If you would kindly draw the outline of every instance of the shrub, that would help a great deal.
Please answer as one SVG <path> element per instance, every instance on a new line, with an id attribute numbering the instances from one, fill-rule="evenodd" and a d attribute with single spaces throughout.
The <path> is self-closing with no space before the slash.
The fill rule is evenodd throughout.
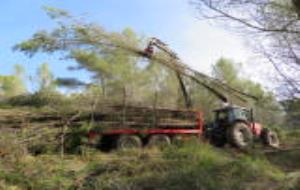
<path id="1" fill-rule="evenodd" d="M 57 92 L 51 91 L 40 91 L 33 94 L 29 94 L 16 96 L 8 99 L 7 102 L 8 105 L 15 106 L 37 107 L 41 107 L 49 105 L 59 105 L 65 101 L 66 101 L 66 97 L 63 95 Z"/>

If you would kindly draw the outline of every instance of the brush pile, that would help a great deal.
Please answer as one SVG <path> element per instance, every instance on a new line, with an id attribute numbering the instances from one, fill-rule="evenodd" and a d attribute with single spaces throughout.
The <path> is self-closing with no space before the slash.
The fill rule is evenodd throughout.
<path id="1" fill-rule="evenodd" d="M 138 128 L 142 127 L 161 128 L 192 128 L 196 127 L 199 117 L 198 113 L 194 111 L 147 107 L 146 107 L 115 105 L 111 105 L 109 106 L 103 106 L 94 111 L 87 111 L 81 112 L 69 110 L 69 112 L 59 113 L 53 110 L 15 109 L 0 109 L 0 130 L 16 130 L 14 131 L 33 129 L 36 133 L 43 128 L 58 128 L 63 125 L 78 126 L 84 123 L 92 123 L 98 126 L 107 127 L 127 127 Z"/>

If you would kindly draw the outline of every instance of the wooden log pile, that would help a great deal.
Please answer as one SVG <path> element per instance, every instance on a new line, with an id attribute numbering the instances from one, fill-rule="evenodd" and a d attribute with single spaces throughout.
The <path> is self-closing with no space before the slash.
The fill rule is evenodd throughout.
<path id="1" fill-rule="evenodd" d="M 132 128 L 137 129 L 160 128 L 168 129 L 181 128 L 193 128 L 197 127 L 197 113 L 193 111 L 161 108 L 131 106 L 115 105 L 109 105 L 92 112 L 84 111 L 85 112 L 74 111 L 74 110 L 67 113 L 59 113 L 56 111 L 51 110 L 29 109 L 0 109 L 0 132 L 2 133 L 7 132 L 16 134 L 20 138 L 22 142 L 28 142 L 32 140 L 46 138 L 51 138 L 52 139 L 59 136 L 62 132 L 62 128 L 67 127 L 69 131 L 64 131 L 67 133 L 74 127 L 79 127 L 87 123 L 104 130 L 109 129 L 117 129 Z"/>
<path id="2" fill-rule="evenodd" d="M 93 111 L 84 110 L 86 111 L 71 110 L 61 113 L 56 110 L 50 109 L 35 109 L 31 108 L 9 109 L 0 109 L 0 132 L 3 138 L 0 141 L 0 152 L 7 152 L 7 140 L 17 147 L 31 147 L 43 145 L 49 147 L 63 147 L 65 140 L 61 140 L 70 137 L 75 130 L 75 128 L 88 124 L 101 129 L 99 130 L 130 128 L 138 129 L 161 128 L 187 128 L 193 128 L 197 127 L 197 113 L 193 111 L 161 108 L 132 106 L 114 105 L 106 105 L 98 108 Z"/>
<path id="3" fill-rule="evenodd" d="M 17 129 L 32 128 L 42 128 L 47 127 L 56 128 L 67 123 L 70 125 L 79 125 L 83 123 L 92 123 L 98 126 L 109 127 L 132 127 L 136 128 L 141 127 L 174 128 L 192 128 L 196 126 L 197 122 L 197 113 L 189 110 L 181 110 L 162 108 L 144 107 L 132 106 L 115 105 L 111 106 L 106 106 L 91 112 L 86 111 L 84 112 L 72 111 L 60 114 L 54 111 L 44 110 L 8 109 L 0 109 L 0 129 L 11 128 Z"/>

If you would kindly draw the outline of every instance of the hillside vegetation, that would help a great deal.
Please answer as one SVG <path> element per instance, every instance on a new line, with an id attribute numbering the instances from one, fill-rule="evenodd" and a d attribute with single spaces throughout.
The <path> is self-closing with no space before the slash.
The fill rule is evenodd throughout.
<path id="1" fill-rule="evenodd" d="M 295 149 L 290 151 L 263 153 L 262 149 L 258 147 L 246 153 L 240 152 L 235 149 L 218 149 L 204 142 L 191 141 L 181 145 L 166 147 L 162 149 L 151 149 L 120 151 L 103 152 L 85 145 L 84 130 L 73 130 L 69 138 L 72 149 L 65 148 L 65 152 L 61 155 L 61 148 L 59 143 L 51 143 L 52 141 L 45 137 L 39 138 L 31 143 L 21 142 L 17 136 L 11 132 L 2 133 L 0 140 L 1 159 L 0 164 L 0 189 L 34 190 L 79 189 L 85 190 L 108 189 L 203 189 L 221 189 L 253 189 L 257 190 L 272 189 L 300 189 L 300 150 Z M 293 131 L 293 143 L 299 143 L 299 136 Z M 290 134 L 285 134 L 287 139 Z M 77 138 L 77 144 L 73 143 Z"/>
<path id="2" fill-rule="evenodd" d="M 247 152 L 243 152 L 230 148 L 218 149 L 204 142 L 188 142 L 184 144 L 160 149 L 148 149 L 123 151 L 113 150 L 109 152 L 103 152 L 87 145 L 87 131 L 92 127 L 87 120 L 72 126 L 72 120 L 79 110 L 81 114 L 92 109 L 81 106 L 90 101 L 84 94 L 72 97 L 56 96 L 45 97 L 39 93 L 32 95 L 27 95 L 28 99 L 17 97 L 2 103 L 0 111 L 0 126 L 1 130 L 0 145 L 0 189 L 15 190 L 69 190 L 76 189 L 80 190 L 123 189 L 133 190 L 146 189 L 205 189 L 209 190 L 220 189 L 229 190 L 233 189 L 250 190 L 280 189 L 296 190 L 300 188 L 300 150 L 280 151 L 273 151 L 265 153 L 263 148 L 259 144 Z M 300 132 L 296 130 L 285 130 L 277 128 L 284 147 L 293 148 L 300 144 Z M 36 104 L 32 104 L 32 97 L 40 97 Z M 20 105 L 20 101 L 27 104 Z M 40 102 L 45 103 L 40 106 Z"/>
<path id="3" fill-rule="evenodd" d="M 85 150 L 79 155 L 66 155 L 63 160 L 59 155 L 51 154 L 35 156 L 27 154 L 20 154 L 14 159 L 8 156 L 4 157 L 1 161 L 1 189 L 99 189 L 296 189 L 300 188 L 299 172 L 285 171 L 282 163 L 275 163 L 279 160 L 268 159 L 261 155 L 234 155 L 225 151 L 216 149 L 208 145 L 199 145 L 191 144 L 179 148 L 171 147 L 162 151 L 156 150 L 137 150 L 125 152 L 115 152 L 107 154 L 90 150 Z M 292 158 L 295 165 L 299 157 L 299 151 L 298 153 L 285 155 L 283 159 Z M 294 165 L 292 169 L 296 169 Z"/>

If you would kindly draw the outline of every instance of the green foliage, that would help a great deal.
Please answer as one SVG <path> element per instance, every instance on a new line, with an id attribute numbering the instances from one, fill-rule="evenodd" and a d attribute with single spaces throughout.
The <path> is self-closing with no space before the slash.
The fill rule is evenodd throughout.
<path id="1" fill-rule="evenodd" d="M 299 148 L 298 150 L 296 149 L 297 150 L 292 150 L 284 152 L 283 152 L 280 154 L 272 154 L 272 153 L 268 155 L 269 159 L 271 160 L 273 164 L 275 164 L 280 167 L 279 168 L 289 171 L 298 170 L 300 169 L 300 165 L 299 161 L 300 155 Z"/>
<path id="2" fill-rule="evenodd" d="M 288 168 L 298 168 L 299 151 L 291 152 L 287 154 L 261 155 L 254 155 L 238 154 L 215 148 L 207 144 L 201 144 L 193 142 L 189 142 L 178 147 L 171 146 L 166 148 L 162 151 L 155 149 L 134 150 L 106 153 L 91 151 L 84 153 L 75 151 L 76 154 L 66 155 L 63 160 L 58 154 L 47 155 L 43 154 L 35 157 L 23 153 L 17 160 L 5 159 L 1 159 L 0 164 L 0 181 L 2 186 L 23 189 L 79 189 L 83 190 L 104 189 L 210 189 L 243 189 L 245 188 L 261 190 L 270 188 L 275 189 L 284 189 L 293 188 L 297 189 L 297 178 L 286 174 L 282 171 Z M 89 125 L 83 125 L 82 128 L 73 129 L 74 134 L 84 133 Z"/>
<path id="3" fill-rule="evenodd" d="M 196 108 L 204 112 L 206 122 L 212 121 L 214 118 L 214 113 L 211 111 L 220 107 L 220 101 L 208 91 L 206 89 L 200 88 L 199 89 L 199 85 L 195 84 L 191 81 L 188 83 L 190 87 L 190 91 L 192 100 L 193 100 L 193 104 L 194 108 Z"/>
<path id="4" fill-rule="evenodd" d="M 6 98 L 8 97 L 12 97 L 18 95 L 23 94 L 27 91 L 26 90 L 23 78 L 24 70 L 22 66 L 17 64 L 16 66 L 15 64 L 15 74 L 13 75 L 4 76 L 0 76 L 0 98 L 2 97 Z"/>
<path id="5" fill-rule="evenodd" d="M 57 92 L 47 91 L 40 91 L 33 94 L 28 94 L 11 97 L 12 98 L 7 99 L 6 104 L 17 107 L 23 107 L 21 106 L 28 107 L 34 107 L 53 106 L 62 106 L 63 104 L 63 102 L 67 101 L 67 98 L 63 95 Z"/>
<path id="6" fill-rule="evenodd" d="M 70 127 L 70 129 L 66 136 L 66 139 L 64 144 L 66 152 L 70 154 L 79 154 L 83 153 L 85 144 L 86 144 L 88 140 L 87 137 L 88 132 L 91 128 L 91 123 L 85 123 L 81 125 L 76 127 Z"/>
<path id="7" fill-rule="evenodd" d="M 32 56 L 40 52 L 51 53 L 59 51 L 64 53 L 64 56 L 73 60 L 78 64 L 71 69 L 85 69 L 93 74 L 93 82 L 92 86 L 96 85 L 100 87 L 102 99 L 108 99 L 113 102 L 122 103 L 131 103 L 175 107 L 177 106 L 177 102 L 181 100 L 178 95 L 178 82 L 171 71 L 159 65 L 155 65 L 155 62 L 147 63 L 142 60 L 137 58 L 136 52 L 142 48 L 138 48 L 144 45 L 144 41 L 140 38 L 130 28 L 126 28 L 122 31 L 118 33 L 105 31 L 102 27 L 96 24 L 77 22 L 76 19 L 63 11 L 51 8 L 47 8 L 47 12 L 50 16 L 58 24 L 57 28 L 49 32 L 41 31 L 34 34 L 31 38 L 16 45 L 15 49 Z M 38 72 L 41 90 L 53 79 L 47 70 L 46 64 L 40 68 Z M 76 81 L 77 85 L 83 83 Z"/>
<path id="8" fill-rule="evenodd" d="M 67 163 L 67 161 L 62 162 L 58 159 L 54 157 L 46 156 L 41 157 L 37 158 L 29 156 L 27 156 L 13 166 L 12 166 L 10 171 L 4 171 L 1 175 L 1 179 L 4 179 L 7 184 L 11 184 L 16 186 L 22 189 L 43 189 L 47 190 L 62 189 L 67 189 L 71 185 L 73 174 L 72 176 L 72 172 L 64 167 Z"/>
<path id="9" fill-rule="evenodd" d="M 4 129 L 1 131 L 0 142 L 0 156 L 2 159 L 2 161 L 6 161 L 10 164 L 13 164 L 14 162 L 18 162 L 19 160 L 20 159 L 26 155 L 27 151 L 25 144 L 20 143 L 18 138 L 10 131 L 9 132 L 10 129 Z"/>
<path id="10" fill-rule="evenodd" d="M 245 186 L 251 186 L 251 179 L 259 179 L 263 181 L 274 180 L 274 181 L 283 179 L 283 174 L 266 160 L 263 158 L 258 159 L 246 156 L 236 159 L 232 159 L 229 154 L 216 150 L 208 145 L 203 145 L 191 144 L 180 149 L 174 149 L 173 154 L 167 156 L 170 158 L 179 158 L 178 164 L 180 169 L 177 171 L 176 175 L 171 175 L 170 179 L 172 179 L 174 187 L 173 189 L 184 189 L 190 187 L 193 189 L 244 189 Z M 257 184 L 253 184 L 253 188 L 262 188 L 258 182 Z M 239 177 L 232 177 L 237 176 Z"/>
<path id="11" fill-rule="evenodd" d="M 53 19 L 57 19 L 63 17 L 69 17 L 70 15 L 67 11 L 60 9 L 48 6 L 43 6 L 43 8 L 49 17 Z"/>
<path id="12" fill-rule="evenodd" d="M 55 86 L 54 82 L 54 78 L 53 75 L 50 70 L 49 65 L 48 63 L 44 63 L 40 65 L 37 71 L 37 74 L 39 86 L 39 91 L 45 91 L 51 92 L 49 91 L 54 91 Z"/>
<path id="13" fill-rule="evenodd" d="M 275 73 L 278 77 L 274 84 L 279 80 L 283 80 L 278 85 L 277 91 L 285 96 L 294 97 L 299 97 L 299 84 L 297 80 L 299 77 L 299 62 L 297 50 L 299 49 L 299 33 L 300 31 L 298 26 L 300 21 L 300 4 L 298 0 L 266 0 L 261 2 L 257 1 L 232 0 L 224 1 L 200 0 L 196 0 L 194 4 L 195 6 L 204 18 L 212 18 L 227 29 L 232 28 L 237 31 L 239 35 L 242 34 L 249 39 L 248 42 L 255 48 L 255 53 L 260 53 L 265 59 L 263 64 L 271 63 L 274 67 Z"/>
<path id="14" fill-rule="evenodd" d="M 213 74 L 215 77 L 216 78 L 227 82 L 230 86 L 234 86 L 238 85 L 236 84 L 239 79 L 239 70 L 237 69 L 238 65 L 234 64 L 232 60 L 227 59 L 223 58 L 220 58 L 213 67 Z"/>
<path id="15" fill-rule="evenodd" d="M 300 99 L 298 98 L 292 98 L 294 99 L 289 99 L 281 101 L 281 103 L 283 106 L 286 113 L 286 125 L 290 128 L 299 128 L 300 126 Z"/>
<path id="16" fill-rule="evenodd" d="M 217 78 L 224 81 L 234 88 L 242 90 L 244 92 L 249 93 L 255 96 L 260 100 L 254 101 L 249 100 L 248 107 L 253 107 L 254 109 L 255 119 L 260 122 L 266 125 L 275 125 L 280 126 L 283 122 L 284 112 L 280 105 L 275 98 L 274 94 L 265 90 L 261 85 L 250 80 L 243 78 L 240 74 L 240 69 L 239 71 L 240 66 L 232 61 L 227 59 L 221 58 L 215 65 L 213 75 Z M 230 97 L 232 101 L 235 97 Z"/>

